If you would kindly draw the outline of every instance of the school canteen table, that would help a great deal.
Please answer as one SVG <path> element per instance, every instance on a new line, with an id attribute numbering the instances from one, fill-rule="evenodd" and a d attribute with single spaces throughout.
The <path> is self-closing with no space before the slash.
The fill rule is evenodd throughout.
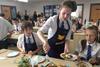
<path id="1" fill-rule="evenodd" d="M 17 63 L 16 63 L 16 60 L 18 60 L 18 58 L 20 58 L 21 57 L 21 54 L 18 55 L 18 56 L 9 58 L 7 56 L 7 54 L 15 50 L 2 49 L 0 50 L 0 67 L 2 66 L 2 67 L 17 67 Z M 48 57 L 49 60 L 54 63 L 58 65 L 66 65 L 66 64 L 69 65 L 70 67 L 77 67 L 76 63 L 74 61 L 66 61 L 66 60 L 62 60 L 62 59 L 55 59 L 55 58 Z M 6 57 L 6 59 L 1 59 L 1 57 Z M 88 63 L 89 64 L 89 67 L 92 67 L 91 64 Z M 100 66 L 96 66 L 96 67 L 100 67 Z M 44 58 L 45 56 L 43 56 Z M 43 64 L 43 63 L 40 63 Z M 33 56 L 33 57 L 35 57 Z M 35 55 L 36 56 L 36 55 Z M 45 62 L 44 62 L 45 63 Z M 87 62 L 86 62 L 87 63 Z"/>

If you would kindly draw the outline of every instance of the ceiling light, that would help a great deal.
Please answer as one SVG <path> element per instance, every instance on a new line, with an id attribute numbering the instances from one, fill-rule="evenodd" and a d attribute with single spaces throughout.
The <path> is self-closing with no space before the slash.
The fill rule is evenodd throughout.
<path id="1" fill-rule="evenodd" d="M 23 2 L 28 2 L 28 0 L 18 0 L 16 1 Z"/>

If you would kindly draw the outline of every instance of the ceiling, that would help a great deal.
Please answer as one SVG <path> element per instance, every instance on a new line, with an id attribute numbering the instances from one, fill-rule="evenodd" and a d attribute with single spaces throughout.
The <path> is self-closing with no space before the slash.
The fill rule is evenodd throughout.
<path id="1" fill-rule="evenodd" d="M 56 0 L 29 0 L 29 2 L 35 2 L 46 1 L 58 1 Z M 18 0 L 0 0 L 1 1 L 12 2 L 16 1 Z"/>

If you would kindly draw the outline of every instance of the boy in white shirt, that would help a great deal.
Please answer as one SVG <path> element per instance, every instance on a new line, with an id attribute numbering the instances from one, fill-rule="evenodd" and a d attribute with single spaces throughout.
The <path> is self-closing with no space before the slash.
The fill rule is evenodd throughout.
<path id="1" fill-rule="evenodd" d="M 97 27 L 93 25 L 94 26 L 91 26 L 85 29 L 87 30 L 85 31 L 86 39 L 85 40 L 81 40 L 80 44 L 77 46 L 75 54 L 76 53 L 78 55 L 81 60 L 85 60 L 90 62 L 92 64 L 100 64 L 100 43 L 98 43 L 98 28 Z"/>

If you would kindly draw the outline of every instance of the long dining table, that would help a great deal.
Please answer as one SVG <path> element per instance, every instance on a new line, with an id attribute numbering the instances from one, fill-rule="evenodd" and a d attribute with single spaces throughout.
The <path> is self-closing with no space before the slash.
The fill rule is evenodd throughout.
<path id="1" fill-rule="evenodd" d="M 6 56 L 11 52 L 15 50 L 3 49 L 1 49 L 0 52 L 0 67 L 2 66 L 3 67 L 18 67 L 18 63 L 16 63 L 16 59 L 17 61 L 19 57 L 20 59 L 21 55 L 22 54 L 16 55 L 18 56 L 10 57 L 10 58 Z M 49 57 L 47 58 L 52 62 L 58 66 L 56 67 L 62 67 L 58 65 L 68 65 L 70 67 L 78 67 L 76 63 L 77 62 L 71 61 L 67 61 L 62 59 L 58 59 Z M 92 65 L 87 62 L 85 63 L 87 63 L 89 67 L 92 67 Z M 40 65 L 42 64 L 42 66 L 45 62 L 44 62 L 38 65 L 38 67 L 42 67 Z M 35 55 L 32 57 L 36 56 L 40 56 L 38 55 Z M 45 56 L 41 56 L 44 57 L 45 59 Z"/>

